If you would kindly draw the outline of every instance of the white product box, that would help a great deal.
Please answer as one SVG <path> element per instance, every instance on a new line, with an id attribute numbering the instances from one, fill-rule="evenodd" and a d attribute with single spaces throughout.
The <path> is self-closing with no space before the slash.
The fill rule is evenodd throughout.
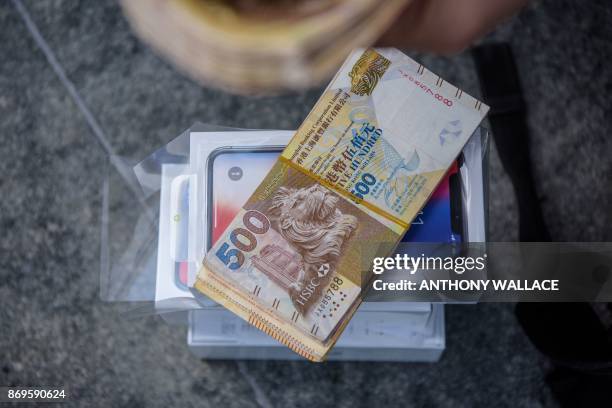
<path id="1" fill-rule="evenodd" d="M 365 312 L 361 310 L 356 313 L 328 357 L 329 361 L 360 361 L 435 362 L 442 356 L 445 346 L 444 311 L 442 304 L 434 304 L 430 313 L 426 313 L 426 320 L 422 322 L 422 313 L 402 312 Z M 260 359 L 297 360 L 302 358 L 227 310 L 199 310 L 190 312 L 188 337 L 187 342 L 193 353 L 201 358 L 212 359 Z"/>

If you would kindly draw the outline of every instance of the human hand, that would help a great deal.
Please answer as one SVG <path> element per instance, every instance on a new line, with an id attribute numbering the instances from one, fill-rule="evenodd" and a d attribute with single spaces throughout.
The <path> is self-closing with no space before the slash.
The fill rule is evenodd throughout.
<path id="1" fill-rule="evenodd" d="M 378 41 L 377 46 L 391 46 L 400 48 L 448 54 L 457 53 L 469 46 L 472 42 L 486 34 L 502 21 L 513 15 L 526 4 L 528 0 L 412 0 L 403 12 L 389 29 Z"/>

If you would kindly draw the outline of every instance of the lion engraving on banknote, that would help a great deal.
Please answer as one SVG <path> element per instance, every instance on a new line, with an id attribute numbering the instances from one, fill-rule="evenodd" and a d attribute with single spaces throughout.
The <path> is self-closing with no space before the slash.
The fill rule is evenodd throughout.
<path id="1" fill-rule="evenodd" d="M 390 65 L 390 61 L 375 51 L 370 49 L 363 54 L 354 65 L 352 69 L 348 74 L 351 79 L 351 91 L 356 94 L 362 96 L 367 95 L 371 95 L 374 89 L 385 72 Z"/>
<path id="2" fill-rule="evenodd" d="M 357 217 L 343 213 L 338 206 L 339 197 L 318 183 L 311 186 L 300 188 L 281 187 L 274 196 L 270 208 L 270 214 L 276 219 L 278 232 L 296 251 L 302 258 L 303 270 L 296 282 L 289 290 L 294 305 L 303 314 L 307 313 L 310 308 L 321 296 L 324 289 L 334 274 L 329 272 L 334 270 L 337 261 L 341 254 L 343 244 L 351 235 L 358 225 Z"/>

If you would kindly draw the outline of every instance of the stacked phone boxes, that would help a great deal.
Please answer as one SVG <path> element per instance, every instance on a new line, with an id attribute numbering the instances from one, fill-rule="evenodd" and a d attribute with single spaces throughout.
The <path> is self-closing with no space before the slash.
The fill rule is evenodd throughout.
<path id="1" fill-rule="evenodd" d="M 445 347 L 444 318 L 443 305 L 424 303 L 415 308 L 412 304 L 397 308 L 377 307 L 370 310 L 366 302 L 356 313 L 329 355 L 329 360 L 374 361 L 406 361 L 433 362 L 438 360 Z M 301 357 L 251 325 L 224 309 L 200 310 L 191 312 L 189 322 L 188 343 L 194 353 L 202 358 L 217 359 L 300 359 Z"/>
<path id="2" fill-rule="evenodd" d="M 235 178 L 248 170 L 248 154 L 256 155 L 258 151 L 280 151 L 293 132 L 276 132 L 246 131 L 242 132 L 200 132 L 191 134 L 190 165 L 167 165 L 162 168 L 162 179 L 156 301 L 158 312 L 184 310 L 182 313 L 162 314 L 168 318 L 186 321 L 189 326 L 187 343 L 196 355 L 210 359 L 300 359 L 293 352 L 223 308 L 209 301 L 195 302 L 188 287 L 200 265 L 193 261 L 205 253 L 216 233 L 209 224 L 217 222 L 217 210 L 213 207 L 225 199 L 219 195 L 227 194 L 232 188 L 215 189 L 213 181 L 224 177 Z M 444 311 L 443 304 L 400 302 L 366 302 L 362 304 L 329 356 L 329 360 L 396 361 L 434 362 L 439 359 L 445 347 Z M 477 130 L 455 166 L 429 201 L 404 238 L 407 242 L 483 242 L 485 238 L 484 183 L 482 160 L 483 144 L 481 130 Z M 214 161 L 223 155 L 225 163 L 217 168 Z M 232 152 L 240 152 L 235 158 L 239 166 L 232 166 Z M 196 228 L 186 233 L 187 224 Z M 255 160 L 258 166 L 265 166 L 263 162 Z M 254 182 L 250 189 L 254 189 L 258 183 Z M 227 137 L 239 133 L 240 137 Z M 469 194 L 464 193 L 469 185 Z M 240 191 L 248 188 L 242 185 Z M 233 196 L 229 201 L 239 199 Z"/>

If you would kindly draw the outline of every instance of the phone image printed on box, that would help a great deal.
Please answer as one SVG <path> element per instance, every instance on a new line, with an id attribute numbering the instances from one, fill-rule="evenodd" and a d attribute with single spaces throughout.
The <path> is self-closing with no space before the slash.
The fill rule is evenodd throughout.
<path id="1" fill-rule="evenodd" d="M 262 147 L 258 148 L 222 148 L 213 152 L 209 158 L 208 167 L 208 189 L 207 193 L 208 203 L 208 237 L 207 241 L 209 250 L 212 245 L 221 235 L 273 166 L 282 151 L 282 147 Z"/>
<path id="2" fill-rule="evenodd" d="M 208 230 L 207 249 L 211 248 L 227 227 L 256 188 L 263 180 L 276 161 L 283 148 L 279 147 L 263 147 L 259 148 L 220 148 L 210 156 L 208 166 L 208 189 L 207 193 L 208 201 Z M 453 221 L 453 217 L 459 217 L 460 212 L 453 208 L 453 203 L 461 201 L 452 199 L 454 194 L 461 194 L 452 185 L 451 181 L 457 173 L 458 165 L 453 165 L 449 173 L 441 182 L 424 208 L 413 222 L 410 229 L 403 238 L 402 242 L 447 242 L 452 243 L 461 241 L 461 231 L 455 226 L 460 224 Z"/>

